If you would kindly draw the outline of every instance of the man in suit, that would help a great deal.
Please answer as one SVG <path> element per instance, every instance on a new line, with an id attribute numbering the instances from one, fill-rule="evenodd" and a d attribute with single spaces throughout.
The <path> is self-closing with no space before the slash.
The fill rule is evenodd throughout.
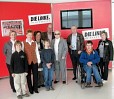
<path id="1" fill-rule="evenodd" d="M 73 25 L 71 28 L 71 32 L 73 32 L 68 36 L 67 41 L 69 52 L 71 59 L 73 67 L 73 71 L 74 77 L 73 76 L 72 80 L 76 80 L 77 78 L 76 79 L 77 74 L 76 76 L 76 71 L 79 60 L 79 56 L 82 51 L 83 51 L 84 47 L 84 39 L 83 35 L 77 32 L 77 26 Z"/>
<path id="2" fill-rule="evenodd" d="M 16 35 L 17 35 L 15 31 L 10 31 L 9 36 L 10 36 L 10 40 L 4 45 L 4 49 L 3 50 L 4 54 L 6 57 L 6 64 L 8 69 L 10 80 L 10 85 L 13 92 L 17 92 L 16 91 L 14 87 L 14 82 L 13 78 L 11 74 L 11 67 L 10 63 L 11 59 L 11 56 L 15 51 L 14 43 L 16 42 Z"/>
<path id="3" fill-rule="evenodd" d="M 55 39 L 52 40 L 52 49 L 54 50 L 55 56 L 55 71 L 56 81 L 55 79 L 54 83 L 58 83 L 60 80 L 60 73 L 61 73 L 63 84 L 67 83 L 66 82 L 66 55 L 68 50 L 67 45 L 66 39 L 65 41 L 64 39 L 60 37 L 61 33 L 60 35 L 60 31 L 55 31 L 54 36 L 55 34 Z"/>
<path id="4" fill-rule="evenodd" d="M 51 43 L 52 39 L 56 38 L 54 36 L 53 27 L 52 29 L 52 24 L 49 24 L 47 28 L 47 32 L 42 33 L 41 38 L 42 40 L 46 40 L 49 39 Z"/>

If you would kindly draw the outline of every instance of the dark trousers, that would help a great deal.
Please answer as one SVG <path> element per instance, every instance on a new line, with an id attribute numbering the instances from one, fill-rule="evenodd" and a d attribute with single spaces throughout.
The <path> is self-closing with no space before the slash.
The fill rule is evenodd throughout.
<path id="1" fill-rule="evenodd" d="M 11 69 L 10 65 L 6 63 L 8 69 L 10 81 L 10 85 L 12 90 L 14 91 L 15 89 L 14 84 L 14 80 L 11 74 Z"/>
<path id="2" fill-rule="evenodd" d="M 34 63 L 31 63 L 31 65 L 28 66 L 27 84 L 28 83 L 29 92 L 37 91 L 38 89 L 37 87 L 38 87 L 38 64 L 36 63 L 35 65 Z M 31 71 L 33 75 L 33 81 L 32 81 L 32 79 L 31 79 Z M 34 82 L 32 83 L 32 82 Z"/>
<path id="3" fill-rule="evenodd" d="M 70 57 L 72 62 L 73 67 L 73 71 L 74 77 L 77 77 L 76 73 L 78 62 L 79 64 L 79 56 L 77 51 L 75 49 L 73 52 L 73 49 L 70 53 Z"/>
<path id="4" fill-rule="evenodd" d="M 107 80 L 108 78 L 108 69 L 109 61 L 105 62 L 103 62 L 103 58 L 100 58 L 100 63 L 99 63 L 101 71 L 101 75 L 103 80 Z"/>

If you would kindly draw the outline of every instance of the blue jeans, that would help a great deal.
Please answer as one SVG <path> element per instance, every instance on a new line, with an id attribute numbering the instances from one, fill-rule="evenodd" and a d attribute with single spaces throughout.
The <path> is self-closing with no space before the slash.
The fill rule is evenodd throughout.
<path id="1" fill-rule="evenodd" d="M 46 88 L 50 88 L 52 85 L 53 75 L 54 69 L 54 68 L 53 64 L 49 70 L 47 66 L 43 64 L 43 70 L 44 76 L 45 86 Z"/>
<path id="2" fill-rule="evenodd" d="M 98 71 L 98 67 L 95 65 L 90 66 L 86 65 L 83 66 L 83 67 L 85 71 L 87 76 L 86 79 L 86 83 L 91 83 L 91 78 L 92 70 L 94 75 L 94 76 L 97 82 L 97 83 L 102 82 L 101 77 Z"/>

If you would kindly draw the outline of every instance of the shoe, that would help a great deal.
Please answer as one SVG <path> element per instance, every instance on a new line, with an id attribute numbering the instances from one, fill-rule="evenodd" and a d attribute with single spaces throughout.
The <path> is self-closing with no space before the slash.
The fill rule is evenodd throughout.
<path id="1" fill-rule="evenodd" d="M 35 93 L 39 93 L 39 91 L 34 91 Z"/>
<path id="2" fill-rule="evenodd" d="M 49 91 L 50 89 L 51 88 L 46 88 L 46 91 Z"/>
<path id="3" fill-rule="evenodd" d="M 45 87 L 44 83 L 43 85 L 42 83 L 41 87 Z"/>
<path id="4" fill-rule="evenodd" d="M 63 84 L 66 84 L 66 81 L 63 81 Z"/>
<path id="5" fill-rule="evenodd" d="M 16 90 L 14 89 L 11 90 L 15 93 L 16 93 Z"/>
<path id="6" fill-rule="evenodd" d="M 56 79 L 54 82 L 55 84 L 59 82 L 60 81 L 56 81 Z"/>
<path id="7" fill-rule="evenodd" d="M 30 91 L 30 94 L 33 94 L 33 91 Z"/>
<path id="8" fill-rule="evenodd" d="M 26 97 L 29 97 L 30 95 L 27 93 L 22 96 Z"/>
<path id="9" fill-rule="evenodd" d="M 98 82 L 98 86 L 100 87 L 104 85 L 103 84 L 102 82 Z"/>
<path id="10" fill-rule="evenodd" d="M 38 88 L 42 87 L 40 86 L 39 84 Z"/>
<path id="11" fill-rule="evenodd" d="M 75 77 L 73 78 L 72 79 L 72 80 L 76 80 L 76 77 Z"/>
<path id="12" fill-rule="evenodd" d="M 86 87 L 90 87 L 91 83 L 89 82 L 87 82 L 86 85 Z"/>
<path id="13" fill-rule="evenodd" d="M 55 90 L 51 85 L 50 90 Z"/>
<path id="14" fill-rule="evenodd" d="M 107 83 L 107 80 L 103 80 L 103 84 Z"/>
<path id="15" fill-rule="evenodd" d="M 23 95 L 18 95 L 17 98 L 19 99 L 23 99 L 22 96 Z"/>

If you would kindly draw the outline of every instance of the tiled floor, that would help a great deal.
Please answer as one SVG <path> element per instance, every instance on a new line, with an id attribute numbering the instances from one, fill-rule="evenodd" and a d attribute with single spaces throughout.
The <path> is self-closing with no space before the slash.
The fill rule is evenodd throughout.
<path id="1" fill-rule="evenodd" d="M 53 91 L 48 91 L 50 92 L 45 91 L 45 88 L 41 88 L 39 89 L 40 93 L 36 94 L 36 93 L 27 98 L 23 98 L 26 99 L 114 99 L 114 94 L 111 93 L 114 93 L 114 68 L 111 72 L 111 70 L 109 70 L 109 79 L 107 83 L 101 88 L 93 87 L 91 88 L 81 89 L 80 84 L 76 84 L 75 81 L 70 80 L 72 79 L 72 72 L 70 71 L 68 71 L 68 84 L 64 85 L 61 82 L 57 84 L 54 84 L 54 86 L 55 90 Z M 0 79 L 0 99 L 16 99 L 16 94 L 12 93 L 12 91 L 10 89 L 9 82 L 9 78 L 3 78 L 5 79 Z"/>

